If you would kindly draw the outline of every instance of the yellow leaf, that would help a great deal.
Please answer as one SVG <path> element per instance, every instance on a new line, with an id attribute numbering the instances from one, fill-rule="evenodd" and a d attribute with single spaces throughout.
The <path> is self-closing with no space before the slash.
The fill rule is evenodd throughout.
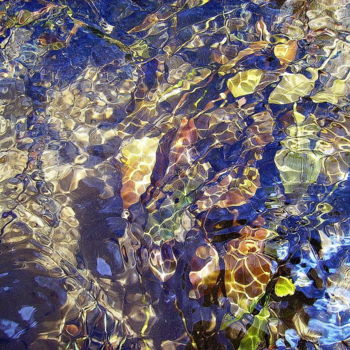
<path id="1" fill-rule="evenodd" d="M 281 64 L 287 64 L 291 62 L 295 59 L 297 48 L 297 42 L 295 41 L 290 41 L 284 44 L 279 44 L 275 46 L 274 51 L 275 56 L 278 58 Z"/>
<path id="2" fill-rule="evenodd" d="M 273 91 L 270 95 L 269 99 L 269 103 L 274 104 L 287 104 L 295 102 L 301 97 L 306 96 L 311 92 L 318 77 L 318 73 L 316 69 L 309 68 L 308 70 L 313 76 L 309 79 L 302 74 L 288 74 L 284 75 L 281 81 Z"/>
<path id="3" fill-rule="evenodd" d="M 188 5 L 189 8 L 192 8 L 197 6 L 201 6 L 209 2 L 211 0 L 189 0 Z"/>
<path id="4" fill-rule="evenodd" d="M 311 150 L 306 150 L 309 145 L 309 139 L 302 143 L 298 139 L 294 148 L 290 144 L 288 149 L 283 149 L 283 148 L 276 153 L 274 161 L 279 171 L 282 182 L 286 193 L 293 193 L 296 187 L 303 185 L 309 185 L 316 182 L 321 170 L 321 162 L 323 155 L 319 152 L 315 152 Z"/>
<path id="5" fill-rule="evenodd" d="M 339 99 L 345 95 L 345 92 L 346 84 L 345 80 L 340 80 L 338 79 L 333 82 L 333 85 L 329 88 L 315 94 L 316 95 L 310 96 L 313 101 L 313 102 L 318 103 L 327 102 L 333 104 L 337 104 Z"/>
<path id="6" fill-rule="evenodd" d="M 252 69 L 238 73 L 233 77 L 227 80 L 227 86 L 231 92 L 234 97 L 238 97 L 246 95 L 253 93 L 260 82 L 263 75 L 263 71 L 256 69 Z"/>
<path id="7" fill-rule="evenodd" d="M 294 104 L 293 109 L 293 114 L 297 125 L 301 125 L 304 121 L 305 120 L 305 116 L 298 112 L 296 108 L 297 106 L 298 105 Z"/>
<path id="8" fill-rule="evenodd" d="M 283 297 L 288 295 L 292 295 L 294 294 L 296 289 L 295 286 L 291 280 L 285 277 L 281 276 L 280 276 L 277 281 L 275 287 L 275 294 L 279 297 Z"/>

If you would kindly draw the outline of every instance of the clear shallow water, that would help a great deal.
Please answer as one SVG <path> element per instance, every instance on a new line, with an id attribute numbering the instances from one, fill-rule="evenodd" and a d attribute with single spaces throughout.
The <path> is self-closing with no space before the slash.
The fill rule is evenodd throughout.
<path id="1" fill-rule="evenodd" d="M 348 63 L 350 54 L 349 9 L 346 1 L 205 1 L 4 1 L 0 2 L 1 41 L 0 120 L 1 241 L 0 268 L 0 349 L 208 349 L 347 349 L 349 345 L 349 184 L 348 179 L 350 139 Z"/>

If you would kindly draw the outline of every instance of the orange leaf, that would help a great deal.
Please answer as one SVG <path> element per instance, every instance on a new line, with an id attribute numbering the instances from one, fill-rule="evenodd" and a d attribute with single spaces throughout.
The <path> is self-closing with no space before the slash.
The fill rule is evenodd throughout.
<path id="1" fill-rule="evenodd" d="M 294 60 L 296 55 L 297 49 L 297 42 L 295 41 L 288 41 L 287 43 L 283 44 L 279 44 L 275 46 L 274 51 L 275 56 L 280 60 L 281 65 L 286 64 L 288 64 Z"/>

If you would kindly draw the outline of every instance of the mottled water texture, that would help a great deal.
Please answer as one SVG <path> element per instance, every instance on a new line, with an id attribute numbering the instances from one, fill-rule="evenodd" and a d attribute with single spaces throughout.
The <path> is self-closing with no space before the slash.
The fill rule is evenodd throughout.
<path id="1" fill-rule="evenodd" d="M 348 0 L 20 0 L 0 0 L 0 203 L 1 207 L 0 266 L 0 350 L 98 350 L 248 350 L 263 349 L 350 350 L 350 184 L 348 177 L 350 162 L 349 68 L 350 64 L 350 8 Z"/>

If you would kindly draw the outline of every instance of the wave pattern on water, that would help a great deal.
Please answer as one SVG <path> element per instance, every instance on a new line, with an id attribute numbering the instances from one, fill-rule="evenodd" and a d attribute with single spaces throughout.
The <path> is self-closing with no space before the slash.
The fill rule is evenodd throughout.
<path id="1" fill-rule="evenodd" d="M 350 207 L 349 203 L 350 129 L 349 104 L 350 8 L 347 0 L 114 0 L 1 0 L 0 5 L 0 229 L 0 348 L 7 350 L 102 349 L 141 350 L 300 349 L 341 350 L 350 348 Z"/>

